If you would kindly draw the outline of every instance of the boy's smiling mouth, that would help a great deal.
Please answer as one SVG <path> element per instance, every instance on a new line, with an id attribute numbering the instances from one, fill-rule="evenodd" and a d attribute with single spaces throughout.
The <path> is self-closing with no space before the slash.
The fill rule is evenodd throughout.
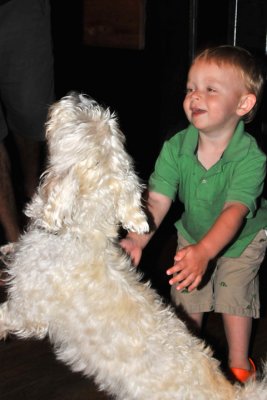
<path id="1" fill-rule="evenodd" d="M 203 114 L 206 113 L 206 110 L 198 108 L 191 108 L 192 116 L 198 116 Z"/>

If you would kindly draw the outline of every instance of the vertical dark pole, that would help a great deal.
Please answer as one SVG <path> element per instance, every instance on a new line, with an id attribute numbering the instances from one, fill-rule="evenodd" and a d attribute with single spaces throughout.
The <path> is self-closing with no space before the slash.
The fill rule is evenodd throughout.
<path id="1" fill-rule="evenodd" d="M 228 44 L 235 46 L 237 45 L 237 33 L 238 13 L 238 0 L 230 0 L 229 5 L 229 14 L 228 33 Z"/>
<path id="2" fill-rule="evenodd" d="M 190 28 L 189 37 L 189 58 L 191 62 L 194 57 L 196 52 L 197 42 L 197 24 L 198 4 L 198 0 L 190 0 L 190 6 L 189 25 L 189 30 Z"/>

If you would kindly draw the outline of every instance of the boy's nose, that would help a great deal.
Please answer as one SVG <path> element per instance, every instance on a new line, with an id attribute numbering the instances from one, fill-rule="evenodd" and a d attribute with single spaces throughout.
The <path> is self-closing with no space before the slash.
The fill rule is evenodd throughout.
<path id="1" fill-rule="evenodd" d="M 198 90 L 194 90 L 192 93 L 192 96 L 191 97 L 195 99 L 198 99 L 200 96 L 200 92 Z"/>

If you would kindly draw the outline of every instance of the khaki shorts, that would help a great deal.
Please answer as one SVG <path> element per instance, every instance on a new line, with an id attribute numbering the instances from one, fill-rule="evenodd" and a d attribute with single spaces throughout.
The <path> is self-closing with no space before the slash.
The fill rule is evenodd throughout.
<path id="1" fill-rule="evenodd" d="M 187 313 L 194 313 L 214 311 L 220 313 L 257 318 L 260 316 L 259 281 L 258 272 L 265 255 L 267 240 L 266 232 L 261 230 L 240 256 L 236 258 L 222 257 L 218 258 L 214 264 L 209 265 L 208 269 L 199 287 L 191 292 L 185 290 L 177 291 L 176 284 L 171 287 L 171 295 L 173 303 L 177 306 L 182 306 Z M 178 250 L 190 244 L 179 234 L 178 241 Z"/>

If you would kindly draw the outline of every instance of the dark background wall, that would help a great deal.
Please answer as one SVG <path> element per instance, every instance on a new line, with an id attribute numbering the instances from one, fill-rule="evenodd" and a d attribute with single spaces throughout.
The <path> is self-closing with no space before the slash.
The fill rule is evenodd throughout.
<path id="1" fill-rule="evenodd" d="M 139 50 L 123 48 L 94 47 L 84 44 L 84 5 L 91 0 L 77 0 L 70 2 L 60 0 L 52 1 L 52 22 L 54 43 L 56 93 L 59 98 L 70 90 L 77 90 L 85 92 L 115 110 L 118 114 L 121 126 L 126 136 L 129 150 L 135 158 L 137 169 L 142 177 L 146 178 L 150 172 L 162 141 L 166 136 L 174 133 L 186 124 L 182 106 L 187 71 L 192 56 L 196 50 L 208 44 L 234 43 L 248 48 L 264 60 L 266 49 L 266 0 L 225 0 L 221 3 L 208 0 L 144 0 L 145 28 L 144 48 Z M 258 128 L 263 129 L 263 114 L 261 109 L 254 132 L 258 134 Z M 125 5 L 125 13 L 130 13 L 129 2 L 119 2 Z"/>
<path id="2" fill-rule="evenodd" d="M 187 71 L 192 57 L 198 49 L 207 45 L 228 43 L 243 46 L 255 53 L 264 64 L 266 60 L 266 36 L 267 6 L 265 0 L 226 0 L 222 1 L 206 0 L 150 0 L 144 1 L 145 28 L 144 47 L 140 49 L 132 49 L 111 47 L 89 46 L 84 43 L 84 1 L 80 0 L 68 2 L 62 0 L 52 1 L 52 19 L 54 46 L 56 94 L 58 98 L 73 90 L 85 92 L 117 112 L 121 127 L 126 136 L 128 150 L 135 160 L 137 172 L 142 179 L 146 180 L 150 173 L 159 150 L 164 139 L 187 124 L 182 108 Z M 161 292 L 168 292 L 165 274 L 169 256 L 170 264 L 175 244 L 175 233 L 172 227 L 173 221 L 180 209 L 178 205 L 170 214 L 158 233 L 145 250 L 141 267 L 148 273 Z M 263 102 L 255 121 L 248 126 L 248 130 L 255 135 L 264 148 L 267 132 L 267 101 L 265 92 Z M 132 11 L 126 5 L 132 2 L 121 2 L 126 14 Z"/>

